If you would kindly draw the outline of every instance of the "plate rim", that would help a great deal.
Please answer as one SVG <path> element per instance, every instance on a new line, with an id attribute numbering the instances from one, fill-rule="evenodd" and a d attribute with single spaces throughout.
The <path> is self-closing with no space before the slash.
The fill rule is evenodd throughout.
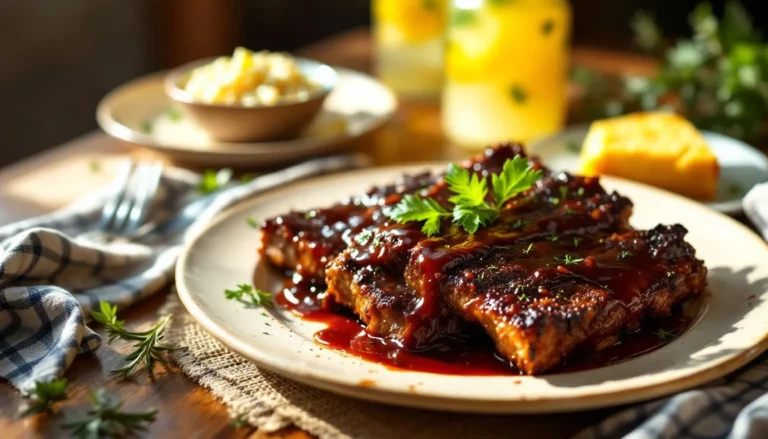
<path id="1" fill-rule="evenodd" d="M 347 143 L 366 134 L 377 130 L 393 119 L 401 104 L 396 94 L 377 78 L 364 72 L 339 66 L 331 66 L 339 76 L 350 75 L 363 77 L 376 83 L 392 102 L 392 109 L 376 118 L 368 128 L 356 133 L 344 133 L 322 138 L 312 137 L 266 142 L 228 142 L 210 141 L 208 150 L 192 149 L 181 143 L 160 142 L 153 136 L 141 132 L 122 123 L 113 117 L 113 109 L 116 103 L 127 90 L 156 83 L 161 84 L 170 70 L 162 70 L 144 75 L 126 82 L 114 88 L 101 98 L 96 108 L 96 119 L 99 126 L 105 133 L 120 140 L 166 153 L 192 154 L 203 157 L 232 157 L 249 156 L 256 157 L 264 155 L 277 156 L 293 156 L 315 152 L 321 149 L 335 150 Z"/>
<path id="2" fill-rule="evenodd" d="M 287 365 L 271 355 L 256 351 L 257 343 L 247 343 L 216 324 L 197 303 L 187 287 L 184 273 L 185 267 L 194 247 L 210 230 L 242 212 L 252 208 L 263 198 L 290 189 L 298 184 L 319 183 L 347 176 L 363 175 L 372 169 L 390 172 L 394 175 L 447 165 L 448 161 L 415 162 L 404 166 L 395 165 L 354 170 L 301 180 L 270 191 L 266 191 L 226 210 L 188 239 L 179 257 L 175 271 L 177 293 L 188 312 L 208 333 L 226 346 L 256 365 L 288 378 L 309 386 L 356 398 L 399 406 L 466 413 L 507 414 L 537 414 L 582 411 L 644 401 L 685 390 L 714 380 L 734 371 L 747 364 L 768 349 L 768 333 L 751 346 L 746 347 L 721 363 L 675 380 L 627 389 L 618 389 L 594 394 L 559 398 L 523 399 L 518 400 L 462 397 L 449 398 L 421 393 L 407 393 L 376 387 L 364 387 L 351 385 L 334 377 L 308 372 L 293 364 Z M 696 201 L 662 189 L 629 180 L 605 175 L 602 179 L 642 187 L 653 192 L 660 192 L 681 202 L 701 208 L 707 208 Z M 750 228 L 728 215 L 709 209 L 713 213 L 746 233 L 768 250 L 768 244 Z"/>
<path id="3" fill-rule="evenodd" d="M 562 138 L 568 138 L 582 132 L 586 135 L 592 123 L 579 123 L 568 126 L 564 129 L 549 135 L 533 140 L 526 145 L 531 153 L 535 155 L 535 149 Z M 720 139 L 738 144 L 743 150 L 747 150 L 752 154 L 760 158 L 760 163 L 765 173 L 766 178 L 765 182 L 768 182 L 768 156 L 754 146 L 740 139 L 720 133 L 708 130 L 698 130 L 704 137 L 716 137 Z M 738 215 L 743 213 L 743 200 L 746 195 L 746 191 L 741 198 L 723 201 L 702 202 L 696 201 L 720 212 L 729 215 Z M 617 177 L 610 176 L 614 178 L 621 178 Z M 660 188 L 655 188 L 658 189 L 665 190 Z"/>

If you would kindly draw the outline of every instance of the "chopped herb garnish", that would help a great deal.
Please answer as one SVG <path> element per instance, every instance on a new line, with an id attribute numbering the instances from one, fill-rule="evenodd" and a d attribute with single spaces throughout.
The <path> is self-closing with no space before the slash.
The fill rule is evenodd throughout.
<path id="1" fill-rule="evenodd" d="M 178 110 L 174 108 L 169 108 L 166 113 L 170 120 L 176 122 L 176 121 L 180 121 L 182 119 L 182 115 Z"/>
<path id="2" fill-rule="evenodd" d="M 154 422 L 157 411 L 153 409 L 135 412 L 128 412 L 122 411 L 123 402 L 110 395 L 103 388 L 89 394 L 91 406 L 87 413 L 88 417 L 84 420 L 65 423 L 62 427 L 69 430 L 72 435 L 81 438 L 130 437 L 146 429 L 147 424 Z"/>
<path id="3" fill-rule="evenodd" d="M 558 205 L 560 203 L 560 199 L 559 198 L 551 197 L 550 196 L 549 201 L 554 205 Z"/>
<path id="4" fill-rule="evenodd" d="M 91 159 L 88 163 L 89 170 L 93 173 L 99 173 L 101 169 L 101 165 L 99 161 L 95 159 Z"/>
<path id="5" fill-rule="evenodd" d="M 561 199 L 565 199 L 567 197 L 568 191 L 568 187 L 566 186 L 560 186 L 558 189 L 559 194 Z"/>
<path id="6" fill-rule="evenodd" d="M 579 245 L 583 238 L 579 237 L 574 237 L 573 240 L 573 244 L 575 247 L 579 247 Z"/>
<path id="7" fill-rule="evenodd" d="M 625 259 L 633 256 L 633 254 L 632 252 L 627 250 L 624 250 L 620 252 L 619 257 L 620 260 L 624 260 Z"/>
<path id="8" fill-rule="evenodd" d="M 527 255 L 528 254 L 530 253 L 533 248 L 533 244 L 531 243 L 530 242 L 527 248 L 523 250 L 523 253 Z"/>
<path id="9" fill-rule="evenodd" d="M 677 335 L 672 332 L 663 329 L 659 329 L 655 334 L 663 341 L 665 341 L 673 338 Z"/>
<path id="10" fill-rule="evenodd" d="M 559 237 L 558 236 L 553 234 L 545 238 L 551 242 L 555 242 L 559 241 Z"/>
<path id="11" fill-rule="evenodd" d="M 231 168 L 225 168 L 218 170 L 205 170 L 200 182 L 197 187 L 198 191 L 203 194 L 210 194 L 224 187 L 231 180 L 233 172 Z"/>
<path id="12" fill-rule="evenodd" d="M 528 96 L 526 92 L 523 88 L 518 85 L 513 85 L 510 90 L 510 94 L 513 100 L 518 104 L 523 104 L 527 101 Z"/>
<path id="13" fill-rule="evenodd" d="M 576 141 L 569 141 L 567 142 L 566 143 L 566 149 L 571 152 L 575 153 L 579 153 L 581 150 L 581 145 Z"/>
<path id="14" fill-rule="evenodd" d="M 236 289 L 232 290 L 227 289 L 224 291 L 226 299 L 231 300 L 236 300 L 249 305 L 258 306 L 272 306 L 272 294 L 256 288 L 248 284 L 238 284 Z"/>
<path id="15" fill-rule="evenodd" d="M 568 265 L 577 264 L 584 261 L 584 258 L 576 258 L 569 254 L 566 254 L 563 258 L 555 257 L 555 261 L 561 264 Z"/>
<path id="16" fill-rule="evenodd" d="M 164 354 L 176 348 L 163 342 L 164 331 L 171 317 L 170 315 L 163 317 L 151 328 L 145 331 L 137 332 L 130 331 L 124 328 L 124 321 L 117 319 L 117 306 L 112 306 L 104 301 L 100 301 L 100 312 L 92 310 L 91 315 L 97 322 L 102 324 L 109 335 L 109 344 L 118 338 L 134 342 L 133 350 L 123 359 L 128 362 L 125 366 L 112 370 L 111 373 L 122 378 L 126 378 L 132 374 L 138 366 L 144 365 L 149 375 L 152 376 L 155 361 L 163 364 L 167 364 Z"/>
<path id="17" fill-rule="evenodd" d="M 494 265 L 490 265 L 486 268 L 489 270 L 495 271 L 498 270 L 498 267 Z"/>
<path id="18" fill-rule="evenodd" d="M 237 429 L 243 428 L 247 428 L 251 426 L 249 422 L 247 421 L 243 415 L 239 415 L 236 417 L 231 419 L 230 424 L 231 427 Z"/>
<path id="19" fill-rule="evenodd" d="M 257 218 L 254 216 L 250 216 L 246 217 L 246 223 L 251 227 L 255 229 L 257 229 L 259 228 L 259 224 Z"/>
<path id="20" fill-rule="evenodd" d="M 316 216 L 316 212 L 313 210 L 312 210 L 304 213 L 304 218 L 306 219 L 310 219 L 315 217 Z"/>
<path id="21" fill-rule="evenodd" d="M 523 229 L 524 225 L 524 221 L 521 219 L 517 219 L 511 226 L 512 228 L 516 230 L 520 230 Z"/>
<path id="22" fill-rule="evenodd" d="M 466 9 L 456 9 L 453 13 L 451 19 L 451 26 L 462 26 L 474 23 L 477 18 L 475 11 L 470 10 Z"/>
<path id="23" fill-rule="evenodd" d="M 373 241 L 372 240 L 372 245 L 375 247 L 377 247 L 381 245 L 381 239 L 379 235 L 375 235 Z"/>
<path id="24" fill-rule="evenodd" d="M 583 196 L 585 192 L 585 191 L 584 187 L 579 187 L 577 191 L 577 195 L 579 196 Z"/>
<path id="25" fill-rule="evenodd" d="M 251 182 L 256 176 L 255 174 L 251 173 L 245 173 L 247 174 L 243 174 L 240 178 L 240 183 L 244 183 L 243 184 Z"/>
<path id="26" fill-rule="evenodd" d="M 543 35 L 547 36 L 553 31 L 555 24 L 553 20 L 552 19 L 548 19 L 542 24 L 542 28 L 541 28 Z"/>
<path id="27" fill-rule="evenodd" d="M 450 164 L 445 180 L 452 194 L 448 201 L 454 205 L 451 212 L 431 198 L 423 198 L 413 195 L 407 195 L 391 210 L 387 213 L 388 217 L 398 222 L 425 221 L 421 231 L 428 236 L 439 234 L 442 218 L 452 217 L 454 223 L 462 227 L 466 232 L 473 234 L 481 227 L 487 226 L 496 221 L 503 206 L 513 197 L 531 187 L 542 175 L 541 170 L 533 170 L 527 160 L 519 155 L 503 164 L 502 173 L 491 175 L 493 202 L 486 200 L 489 192 L 487 181 L 466 169 L 454 164 Z"/>
<path id="28" fill-rule="evenodd" d="M 143 121 L 140 125 L 140 129 L 143 133 L 147 134 L 151 134 L 153 126 L 151 121 Z"/>
<path id="29" fill-rule="evenodd" d="M 65 401 L 68 397 L 67 392 L 68 382 L 66 378 L 62 378 L 46 382 L 39 381 L 35 383 L 34 387 L 26 397 L 25 407 L 17 413 L 16 418 L 19 419 L 32 415 L 52 411 L 53 406 L 58 402 Z"/>
<path id="30" fill-rule="evenodd" d="M 576 212 L 575 210 L 570 207 L 567 207 L 564 212 L 566 216 L 571 216 L 575 214 Z"/>

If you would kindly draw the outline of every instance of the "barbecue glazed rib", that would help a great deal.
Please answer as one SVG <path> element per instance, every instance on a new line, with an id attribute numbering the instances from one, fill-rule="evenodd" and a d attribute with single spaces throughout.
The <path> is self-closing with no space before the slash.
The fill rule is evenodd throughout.
<path id="1" fill-rule="evenodd" d="M 498 352 L 527 374 L 541 373 L 561 363 L 574 350 L 581 347 L 599 349 L 611 345 L 623 331 L 637 330 L 644 318 L 667 316 L 673 305 L 704 290 L 707 270 L 684 239 L 685 229 L 680 226 L 661 226 L 649 231 L 634 231 L 627 223 L 633 207 L 628 199 L 604 190 L 597 179 L 550 173 L 534 158 L 531 165 L 544 171 L 544 177 L 533 187 L 506 203 L 497 222 L 471 236 L 446 219 L 440 236 L 427 238 L 418 223 L 396 224 L 384 214 L 406 194 L 417 192 L 445 204 L 450 194 L 442 178 L 426 174 L 405 178 L 396 185 L 375 189 L 361 198 L 307 214 L 296 212 L 265 222 L 260 249 L 277 267 L 317 279 L 324 275 L 327 286 L 326 306 L 340 305 L 351 309 L 360 317 L 369 333 L 394 339 L 410 350 L 427 348 L 444 337 L 462 333 L 468 325 L 481 325 L 495 342 Z M 504 145 L 490 149 L 462 166 L 484 178 L 500 170 L 506 160 L 525 153 L 519 145 Z"/>

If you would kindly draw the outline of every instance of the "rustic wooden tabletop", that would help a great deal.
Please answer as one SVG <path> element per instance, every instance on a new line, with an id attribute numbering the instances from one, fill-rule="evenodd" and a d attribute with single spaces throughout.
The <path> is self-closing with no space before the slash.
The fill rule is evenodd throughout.
<path id="1" fill-rule="evenodd" d="M 114 346 L 103 345 L 95 355 L 79 355 L 65 375 L 73 385 L 71 397 L 64 407 L 86 408 L 87 389 L 103 387 L 125 400 L 127 409 L 152 407 L 159 408 L 157 421 L 149 427 L 151 437 L 309 437 L 306 433 L 293 428 L 267 435 L 247 428 L 233 429 L 225 407 L 205 389 L 197 385 L 173 368 L 169 371 L 159 369 L 153 382 L 144 375 L 138 375 L 134 381 L 117 382 L 109 377 L 109 370 L 120 364 L 125 346 L 119 343 Z M 20 163 L 0 171 L 0 224 L 43 213 L 64 205 L 94 187 L 111 181 L 111 165 L 127 155 L 152 155 L 146 151 L 114 140 L 101 133 L 92 133 Z M 356 148 L 371 154 L 377 164 L 393 164 L 413 161 L 463 158 L 469 154 L 449 144 L 441 133 L 437 102 L 403 100 L 396 118 L 385 127 L 360 141 Z M 306 48 L 300 54 L 336 65 L 370 72 L 372 49 L 371 38 L 366 29 L 344 33 Z M 21 400 L 18 392 L 5 382 L 0 385 L 0 437 L 51 437 L 61 433 L 59 423 L 44 416 L 17 421 L 12 419 Z M 573 55 L 574 62 L 607 71 L 641 73 L 648 73 L 655 66 L 648 59 L 634 55 L 586 49 L 575 49 Z M 155 320 L 168 291 L 124 311 L 121 316 L 132 326 Z M 595 412 L 576 421 L 563 423 L 562 434 L 567 436 L 595 419 Z M 95 160 L 102 164 L 99 171 L 91 170 L 89 164 Z"/>

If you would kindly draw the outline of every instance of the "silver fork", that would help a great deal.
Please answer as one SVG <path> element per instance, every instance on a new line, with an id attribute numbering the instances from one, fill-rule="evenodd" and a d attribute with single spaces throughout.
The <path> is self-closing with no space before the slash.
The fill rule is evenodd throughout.
<path id="1" fill-rule="evenodd" d="M 120 168 L 112 185 L 108 199 L 102 210 L 102 214 L 98 231 L 107 237 L 119 237 L 128 238 L 137 237 L 151 204 L 157 193 L 162 173 L 162 163 L 158 162 L 137 164 L 132 161 L 127 161 Z"/>

